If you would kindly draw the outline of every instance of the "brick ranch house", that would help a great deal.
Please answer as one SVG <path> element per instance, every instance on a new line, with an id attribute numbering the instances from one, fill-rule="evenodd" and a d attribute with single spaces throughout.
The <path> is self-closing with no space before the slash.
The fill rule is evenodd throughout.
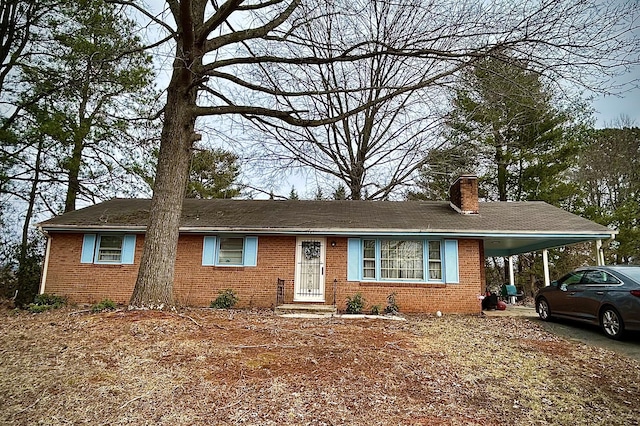
<path id="1" fill-rule="evenodd" d="M 177 303 L 189 306 L 208 306 L 221 290 L 230 288 L 238 293 L 240 307 L 270 308 L 277 304 L 277 282 L 284 283 L 284 303 L 334 304 L 343 311 L 346 298 L 361 292 L 368 307 L 375 305 L 386 306 L 387 295 L 394 293 L 402 312 L 425 312 L 476 313 L 481 310 L 477 296 L 485 290 L 485 257 L 510 255 L 580 242 L 612 238 L 612 230 L 542 202 L 478 202 L 476 176 L 462 176 L 451 186 L 451 202 L 391 201 L 207 200 L 188 199 L 184 202 L 177 253 L 174 288 Z M 94 303 L 107 298 L 126 305 L 133 290 L 141 258 L 150 199 L 115 199 L 55 217 L 38 225 L 48 239 L 40 292 L 62 295 L 77 303 Z"/>

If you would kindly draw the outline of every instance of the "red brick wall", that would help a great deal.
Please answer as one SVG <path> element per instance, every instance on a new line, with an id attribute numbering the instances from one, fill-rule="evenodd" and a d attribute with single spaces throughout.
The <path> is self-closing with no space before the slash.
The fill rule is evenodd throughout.
<path id="1" fill-rule="evenodd" d="M 133 265 L 112 265 L 84 264 L 80 263 L 83 238 L 83 234 L 70 234 L 56 233 L 50 234 L 51 242 L 48 268 L 45 286 L 45 292 L 69 297 L 70 301 L 80 303 L 95 303 L 107 298 L 119 303 L 128 303 L 135 283 L 142 252 L 143 236 L 139 234 L 136 239 L 136 247 Z"/>
<path id="2" fill-rule="evenodd" d="M 292 303 L 295 271 L 295 237 L 279 236 L 259 237 L 257 267 L 224 267 L 202 266 L 203 237 L 199 235 L 182 235 L 179 240 L 175 276 L 175 295 L 178 303 L 191 306 L 208 306 L 217 296 L 219 291 L 230 288 L 237 292 L 239 299 L 238 307 L 254 307 L 269 308 L 275 304 L 277 278 L 285 279 L 285 303 Z M 483 269 L 484 265 L 482 242 L 477 240 L 459 240 L 459 263 L 460 284 L 426 284 L 347 282 L 346 277 L 347 238 L 331 238 L 327 239 L 326 256 L 326 304 L 332 304 L 334 295 L 334 279 L 336 283 L 336 299 L 339 310 L 344 310 L 346 298 L 360 292 L 365 299 L 367 311 L 373 304 L 385 308 L 388 294 L 396 293 L 396 300 L 402 312 L 434 312 L 439 310 L 445 313 L 478 313 L 481 305 L 476 296 L 485 288 Z M 137 235 L 134 265 L 101 265 L 80 263 L 83 234 L 53 234 L 45 292 L 68 296 L 73 303 L 95 303 L 108 297 L 118 303 L 127 303 L 132 292 L 136 277 L 144 239 L 143 235 Z M 335 247 L 331 247 L 332 240 L 336 242 Z"/>
<path id="3" fill-rule="evenodd" d="M 287 295 L 285 300 L 291 301 L 293 293 L 293 282 L 295 263 L 295 237 L 259 237 L 257 263 L 257 267 L 228 267 L 202 266 L 203 235 L 182 235 L 179 241 L 176 268 L 174 293 L 179 304 L 191 306 L 208 306 L 218 295 L 219 291 L 229 288 L 234 290 L 238 295 L 239 299 L 238 307 L 270 307 L 275 304 L 277 279 L 281 278 L 286 280 Z"/>
<path id="4" fill-rule="evenodd" d="M 387 297 L 392 293 L 396 293 L 396 301 L 402 312 L 410 313 L 414 312 L 432 313 L 439 311 L 446 313 L 477 313 L 481 312 L 480 303 L 477 297 L 485 286 L 482 274 L 484 267 L 484 259 L 479 258 L 482 241 L 474 240 L 459 240 L 459 284 L 388 283 L 372 282 L 347 282 L 344 274 L 339 280 L 337 296 L 339 310 L 345 309 L 346 303 L 346 298 L 360 292 L 366 300 L 365 310 L 370 311 L 372 305 L 379 305 L 382 310 L 387 304 Z M 346 272 L 346 259 L 343 255 L 340 267 Z M 345 240 L 342 247 L 347 246 Z"/>

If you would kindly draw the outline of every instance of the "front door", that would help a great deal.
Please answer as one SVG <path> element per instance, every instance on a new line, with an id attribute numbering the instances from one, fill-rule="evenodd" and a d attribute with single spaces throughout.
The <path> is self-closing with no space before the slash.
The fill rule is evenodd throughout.
<path id="1" fill-rule="evenodd" d="M 301 302 L 325 302 L 325 296 L 325 239 L 321 238 L 298 238 L 296 249 L 296 270 L 294 292 L 294 301 Z"/>

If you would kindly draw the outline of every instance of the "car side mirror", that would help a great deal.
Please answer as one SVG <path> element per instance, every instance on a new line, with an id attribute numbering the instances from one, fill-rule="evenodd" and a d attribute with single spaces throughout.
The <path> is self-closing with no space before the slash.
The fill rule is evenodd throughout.
<path id="1" fill-rule="evenodd" d="M 567 291 L 567 285 L 565 284 L 561 284 L 560 289 L 562 291 Z"/>

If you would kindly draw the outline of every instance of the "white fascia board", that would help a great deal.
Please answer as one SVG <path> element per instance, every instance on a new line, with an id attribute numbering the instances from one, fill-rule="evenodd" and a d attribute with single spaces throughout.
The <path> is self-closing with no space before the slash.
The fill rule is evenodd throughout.
<path id="1" fill-rule="evenodd" d="M 613 238 L 618 231 L 599 232 L 595 231 L 568 232 L 546 231 L 476 231 L 432 229 L 410 229 L 406 230 L 398 229 L 344 229 L 336 228 L 316 229 L 282 228 L 210 227 L 180 227 L 180 233 L 235 233 L 296 235 L 376 236 L 421 236 L 425 235 L 446 237 L 450 236 L 472 238 L 538 238 L 543 236 L 549 238 Z"/>
<path id="2" fill-rule="evenodd" d="M 94 225 L 85 226 L 69 225 L 37 225 L 46 232 L 131 232 L 146 233 L 146 226 L 117 226 L 111 227 L 102 225 L 98 226 Z"/>
<path id="3" fill-rule="evenodd" d="M 354 229 L 332 228 L 321 229 L 279 228 L 228 227 L 180 227 L 179 233 L 201 234 L 218 233 L 240 233 L 262 235 L 325 235 L 348 236 L 412 236 L 416 237 L 428 235 L 438 237 L 477 238 L 481 239 L 494 238 L 538 238 L 542 237 L 551 238 L 615 238 L 618 230 L 609 230 L 608 232 L 588 231 L 565 232 L 551 231 L 487 231 L 465 230 L 429 229 Z M 130 232 L 145 233 L 147 227 L 138 225 L 122 226 L 91 225 L 87 226 L 69 225 L 39 225 L 43 230 L 49 232 Z"/>

